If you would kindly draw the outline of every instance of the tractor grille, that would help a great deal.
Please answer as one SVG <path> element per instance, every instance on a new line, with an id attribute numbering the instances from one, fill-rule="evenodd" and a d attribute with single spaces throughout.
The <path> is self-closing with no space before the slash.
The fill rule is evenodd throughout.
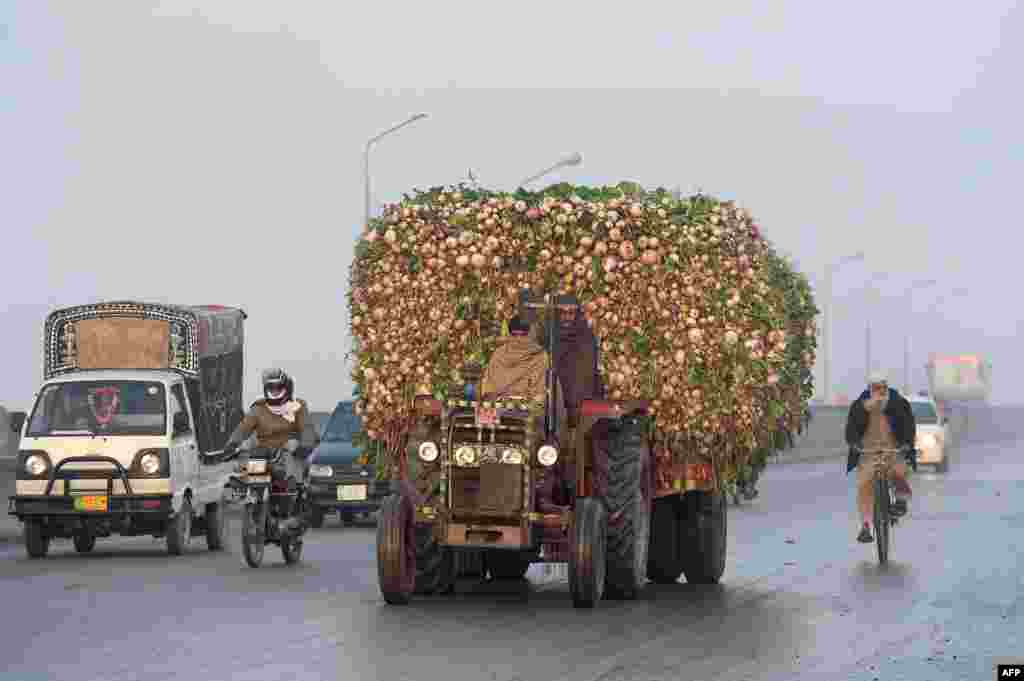
<path id="1" fill-rule="evenodd" d="M 522 510 L 523 502 L 523 466 L 497 463 L 485 463 L 476 468 L 452 468 L 452 511 L 460 517 L 471 516 L 487 516 L 518 517 Z"/>

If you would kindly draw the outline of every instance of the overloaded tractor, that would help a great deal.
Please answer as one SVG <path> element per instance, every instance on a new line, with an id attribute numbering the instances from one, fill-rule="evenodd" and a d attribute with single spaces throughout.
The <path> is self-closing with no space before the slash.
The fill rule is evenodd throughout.
<path id="1" fill-rule="evenodd" d="M 224 490 L 235 465 L 222 459 L 220 450 L 242 418 L 243 311 L 219 306 L 176 306 L 131 302 L 101 303 L 56 310 L 45 320 L 43 384 L 21 429 L 14 496 L 9 499 L 9 513 L 24 523 L 24 543 L 31 558 L 45 557 L 53 539 L 72 539 L 77 552 L 90 553 L 98 537 L 148 535 L 165 538 L 169 554 L 183 554 L 193 535 L 204 535 L 211 551 L 223 548 Z"/>
<path id="2" fill-rule="evenodd" d="M 535 296 L 523 291 L 506 344 L 496 350 L 486 366 L 467 364 L 462 367 L 463 394 L 443 401 L 426 395 L 416 399 L 416 424 L 404 456 L 418 458 L 398 466 L 404 473 L 380 511 L 377 540 L 379 583 L 385 601 L 405 605 L 414 594 L 449 593 L 467 557 L 480 559 L 492 579 L 522 578 L 531 563 L 567 563 L 570 591 L 575 607 L 594 607 L 602 598 L 635 599 L 648 578 L 657 583 L 674 583 L 683 575 L 692 583 L 717 583 L 725 570 L 727 505 L 710 461 L 684 451 L 652 451 L 647 403 L 606 399 L 596 360 L 599 347 L 576 298 L 569 296 Z"/>

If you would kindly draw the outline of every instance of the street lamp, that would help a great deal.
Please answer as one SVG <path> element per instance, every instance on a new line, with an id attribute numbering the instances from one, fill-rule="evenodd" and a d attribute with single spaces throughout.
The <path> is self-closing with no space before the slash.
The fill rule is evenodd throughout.
<path id="1" fill-rule="evenodd" d="M 869 309 L 865 317 L 865 381 L 869 381 L 872 368 L 872 334 L 871 327 L 872 311 Z M 878 290 L 873 286 L 877 282 L 888 278 L 892 275 L 888 273 L 874 273 L 863 290 L 865 294 L 865 301 L 869 303 L 878 300 Z M 868 298 L 871 293 L 875 294 L 869 301 Z"/>
<path id="2" fill-rule="evenodd" d="M 909 365 L 910 343 L 910 320 L 913 310 L 912 304 L 914 291 L 929 287 L 938 283 L 937 280 L 932 279 L 928 280 L 921 280 L 913 282 L 907 289 L 905 293 L 906 297 L 908 316 L 904 337 L 904 393 L 909 395 L 911 390 L 910 383 L 910 370 Z"/>
<path id="3" fill-rule="evenodd" d="M 379 134 L 367 141 L 364 152 L 364 175 L 365 197 L 365 210 L 364 233 L 369 230 L 369 226 L 371 211 L 371 194 L 369 160 L 369 155 L 372 145 L 385 136 L 394 132 L 414 122 L 427 117 L 427 113 L 419 113 Z"/>
<path id="4" fill-rule="evenodd" d="M 825 269 L 826 301 L 823 324 L 823 343 L 824 347 L 823 362 L 824 399 L 826 404 L 831 403 L 831 373 L 830 369 L 831 351 L 831 337 L 833 278 L 835 271 L 844 265 L 864 260 L 864 252 L 858 252 L 855 254 L 846 256 L 833 263 L 826 265 Z"/>
<path id="5" fill-rule="evenodd" d="M 579 165 L 583 161 L 583 157 L 580 152 L 576 152 L 559 161 L 550 167 L 520 182 L 519 187 L 522 188 L 534 181 L 552 172 L 561 168 L 575 166 Z"/>

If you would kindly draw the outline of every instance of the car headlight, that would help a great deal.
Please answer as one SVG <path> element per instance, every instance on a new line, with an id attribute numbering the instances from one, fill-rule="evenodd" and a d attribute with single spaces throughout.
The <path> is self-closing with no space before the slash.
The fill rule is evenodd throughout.
<path id="1" fill-rule="evenodd" d="M 426 462 L 433 462 L 438 458 L 439 452 L 438 448 L 436 444 L 428 441 L 421 444 L 418 451 L 420 459 Z"/>
<path id="2" fill-rule="evenodd" d="M 474 448 L 468 446 L 464 446 L 457 449 L 455 456 L 456 462 L 459 465 L 465 466 L 472 465 L 476 459 L 476 452 Z"/>
<path id="3" fill-rule="evenodd" d="M 333 469 L 330 465 L 316 464 L 311 464 L 309 471 L 310 476 L 315 477 L 333 477 Z"/>
<path id="4" fill-rule="evenodd" d="M 927 448 L 936 446 L 938 442 L 937 438 L 931 434 L 926 434 L 919 437 L 920 446 Z"/>
<path id="5" fill-rule="evenodd" d="M 264 474 L 267 472 L 267 460 L 251 460 L 247 462 L 247 473 L 255 475 Z"/>
<path id="6" fill-rule="evenodd" d="M 143 473 L 147 475 L 152 475 L 158 472 L 160 465 L 160 457 L 154 453 L 149 453 L 142 456 L 139 462 L 139 465 Z"/>
<path id="7" fill-rule="evenodd" d="M 548 445 L 544 445 L 539 449 L 537 454 L 538 460 L 543 466 L 548 467 L 553 465 L 557 461 L 558 455 L 558 451 L 554 446 Z"/>
<path id="8" fill-rule="evenodd" d="M 47 468 L 47 463 L 44 457 L 37 455 L 32 455 L 27 457 L 24 465 L 27 473 L 33 476 L 38 476 L 43 474 Z"/>
<path id="9" fill-rule="evenodd" d="M 512 448 L 508 449 L 505 449 L 502 454 L 502 463 L 507 464 L 516 464 L 514 465 L 522 464 L 523 458 L 522 452 Z"/>

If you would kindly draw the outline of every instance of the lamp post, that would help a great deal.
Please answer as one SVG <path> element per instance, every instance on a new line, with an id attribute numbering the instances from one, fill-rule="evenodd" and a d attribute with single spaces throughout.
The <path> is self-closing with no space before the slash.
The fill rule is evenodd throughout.
<path id="1" fill-rule="evenodd" d="M 865 382 L 869 381 L 872 368 L 872 332 L 871 323 L 872 315 L 870 309 L 865 316 Z M 888 273 L 874 273 L 868 282 L 864 289 L 865 297 L 865 302 L 869 303 L 878 301 L 878 290 L 873 286 L 877 282 L 888 278 L 892 275 Z"/>
<path id="2" fill-rule="evenodd" d="M 906 298 L 908 318 L 904 336 L 904 393 L 909 395 L 911 390 L 910 383 L 909 357 L 910 353 L 910 317 L 913 311 L 913 293 L 918 290 L 932 286 L 939 282 L 931 278 L 930 280 L 919 280 L 912 283 L 906 290 Z"/>
<path id="3" fill-rule="evenodd" d="M 831 331 L 833 298 L 833 278 L 835 271 L 844 265 L 863 260 L 865 255 L 861 252 L 847 256 L 825 266 L 826 304 L 824 309 L 823 340 L 824 349 L 823 366 L 824 398 L 826 404 L 831 403 Z"/>
<path id="4" fill-rule="evenodd" d="M 365 200 L 364 233 L 369 230 L 369 224 L 371 212 L 371 189 L 370 180 L 369 157 L 371 146 L 382 138 L 412 123 L 427 117 L 427 113 L 419 113 L 400 123 L 384 131 L 367 141 L 364 152 L 364 174 Z"/>
<path id="5" fill-rule="evenodd" d="M 583 162 L 583 157 L 580 152 L 576 152 L 564 158 L 548 168 L 520 182 L 519 187 L 524 187 L 536 180 L 558 169 L 566 167 L 576 166 Z"/>

